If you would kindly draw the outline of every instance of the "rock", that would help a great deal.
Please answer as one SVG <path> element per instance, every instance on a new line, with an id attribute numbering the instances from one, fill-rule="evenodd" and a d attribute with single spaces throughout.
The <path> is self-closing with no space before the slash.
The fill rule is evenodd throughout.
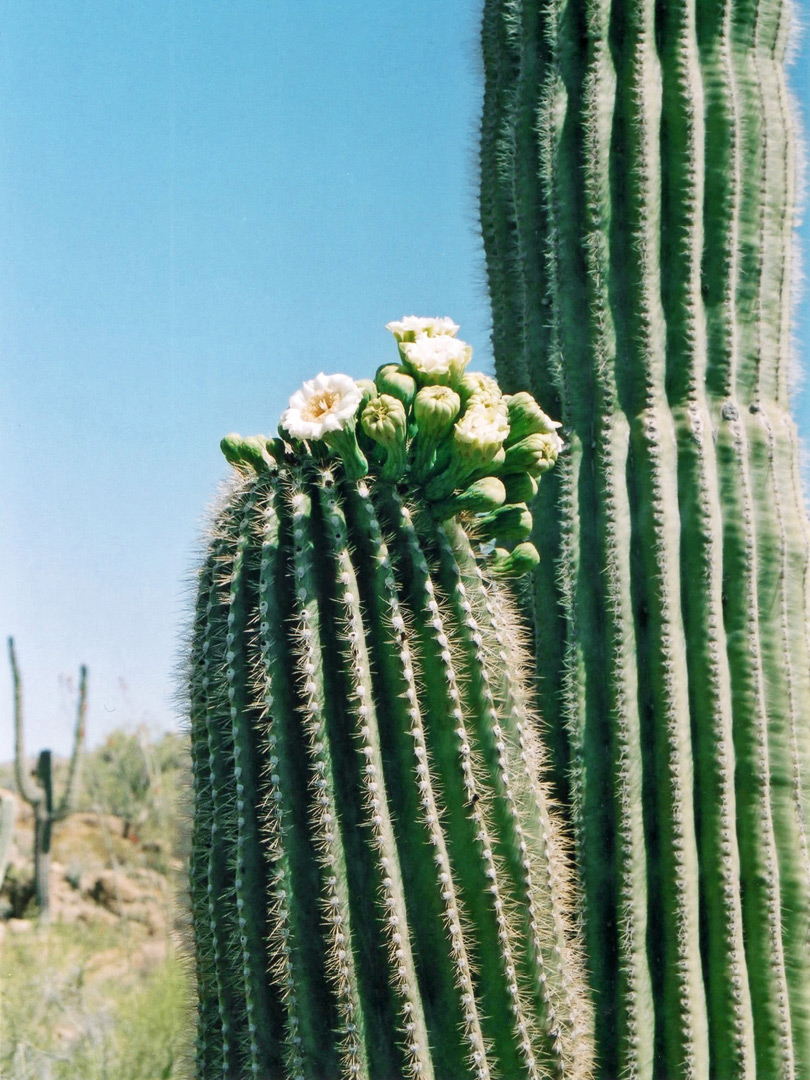
<path id="1" fill-rule="evenodd" d="M 120 909 L 139 900 L 142 894 L 130 879 L 114 870 L 107 870 L 95 876 L 95 881 L 86 894 L 97 903 L 120 915 Z"/>
<path id="2" fill-rule="evenodd" d="M 8 933 L 20 935 L 32 933 L 34 929 L 34 923 L 29 919 L 12 918 L 5 923 Z"/>

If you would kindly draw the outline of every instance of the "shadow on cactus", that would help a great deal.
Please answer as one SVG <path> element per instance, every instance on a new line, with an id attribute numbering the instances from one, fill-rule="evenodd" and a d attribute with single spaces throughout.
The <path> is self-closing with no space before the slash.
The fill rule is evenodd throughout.
<path id="1" fill-rule="evenodd" d="M 221 445 L 236 474 L 216 518 L 200 574 L 189 671 L 195 807 L 191 878 L 198 989 L 198 1076 L 322 1079 L 589 1077 L 593 1026 L 576 937 L 567 852 L 543 784 L 541 754 L 533 729 L 519 619 L 504 578 L 519 576 L 537 564 L 528 504 L 562 445 L 555 427 L 528 394 L 503 397 L 493 378 L 465 371 L 471 352 L 449 319 L 405 319 L 388 325 L 397 340 L 400 361 L 380 367 L 374 381 L 319 374 L 294 395 L 281 420 L 280 438 L 227 436 Z"/>

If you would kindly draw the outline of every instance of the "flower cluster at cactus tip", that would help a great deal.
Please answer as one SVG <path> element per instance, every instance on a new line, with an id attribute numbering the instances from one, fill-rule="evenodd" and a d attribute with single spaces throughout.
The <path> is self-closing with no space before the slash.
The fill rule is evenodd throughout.
<path id="1" fill-rule="evenodd" d="M 467 370 L 473 347 L 456 337 L 459 327 L 451 319 L 408 316 L 386 325 L 398 344 L 399 361 L 382 364 L 373 380 L 355 380 L 345 374 L 318 374 L 293 395 L 279 422 L 279 438 L 225 436 L 222 451 L 234 465 L 262 471 L 292 456 L 339 457 L 347 480 L 375 477 L 390 484 L 406 481 L 422 494 L 427 511 L 440 520 L 464 513 L 470 530 L 493 556 L 492 569 L 510 576 L 519 576 L 534 568 L 540 556 L 529 538 L 533 521 L 529 509 L 540 475 L 553 465 L 563 445 L 556 422 L 549 419 L 529 393 L 503 395 L 493 377 Z"/>

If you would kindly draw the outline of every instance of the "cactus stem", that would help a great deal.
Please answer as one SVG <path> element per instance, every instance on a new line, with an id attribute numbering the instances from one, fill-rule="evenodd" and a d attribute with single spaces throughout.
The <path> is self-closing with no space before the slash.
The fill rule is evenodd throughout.
<path id="1" fill-rule="evenodd" d="M 459 1016 L 464 1027 L 468 1062 L 478 1080 L 490 1080 L 487 1045 L 482 1032 L 475 994 L 473 976 L 462 930 L 462 906 L 450 862 L 445 836 L 440 824 L 441 818 L 422 720 L 417 687 L 417 660 L 408 644 L 407 613 L 400 604 L 391 556 L 366 484 L 360 482 L 355 495 L 356 513 L 368 537 L 374 576 L 374 587 L 369 590 L 369 603 L 378 605 L 375 622 L 384 619 L 385 633 L 379 642 L 380 662 L 396 671 L 398 693 L 392 693 L 388 705 L 391 712 L 391 734 L 401 733 L 403 739 L 410 742 L 419 799 L 418 812 L 435 865 L 430 874 L 432 888 L 440 902 L 444 927 L 451 950 L 447 981 L 456 991 L 453 1002 L 445 1000 L 443 1007 L 431 1020 L 442 1059 L 453 1045 L 453 1017 Z M 434 978 L 445 977 L 441 968 Z M 435 957 L 435 947 L 429 954 Z"/>
<path id="2" fill-rule="evenodd" d="M 341 1062 L 341 1080 L 370 1080 L 354 955 L 351 946 L 351 923 L 347 891 L 346 858 L 340 831 L 334 790 L 335 782 L 326 725 L 324 679 L 319 642 L 321 633 L 312 549 L 316 534 L 311 519 L 312 499 L 303 489 L 301 471 L 296 469 L 288 496 L 292 514 L 294 573 L 295 656 L 303 706 L 303 719 L 312 771 L 312 824 L 322 875 L 322 905 L 329 941 L 326 963 L 327 977 L 334 990 L 341 1027 L 339 1051 Z"/>
<path id="3" fill-rule="evenodd" d="M 531 973 L 539 1012 L 546 1017 L 546 1054 L 557 1075 L 568 1076 L 568 1063 L 578 1060 L 569 1045 L 591 1038 L 590 1016 L 585 1002 L 573 992 L 577 963 L 571 964 L 567 952 L 572 886 L 561 838 L 552 824 L 538 783 L 542 772 L 542 754 L 527 713 L 526 700 L 513 673 L 528 670 L 527 656 L 521 649 L 522 628 L 512 622 L 507 632 L 496 613 L 500 591 L 495 583 L 486 583 L 468 542 L 458 525 L 448 524 L 436 534 L 442 558 L 444 586 L 452 595 L 470 659 L 468 671 L 494 671 L 495 677 L 474 690 L 478 698 L 479 734 L 495 787 L 501 788 L 499 829 L 503 837 L 515 832 L 513 842 L 505 844 L 504 861 L 509 865 L 508 851 L 519 853 L 509 868 L 515 886 L 522 892 L 529 919 L 523 933 L 531 948 L 527 959 L 536 966 Z M 554 902 L 542 906 L 542 912 L 552 913 L 551 921 L 546 921 L 532 898 L 539 887 Z M 484 643 L 493 640 L 497 653 L 484 668 Z M 519 822 L 529 812 L 533 830 L 525 832 Z M 498 722 L 498 715 L 509 715 L 515 730 Z M 505 608 L 500 600 L 501 620 Z"/>
<path id="4" fill-rule="evenodd" d="M 241 961 L 239 965 L 244 982 L 243 997 L 246 1016 L 247 1063 L 253 1076 L 259 1078 L 279 1068 L 275 1044 L 269 1041 L 268 1024 L 258 1022 L 258 1018 L 273 1015 L 268 992 L 263 942 L 266 934 L 266 910 L 254 903 L 254 898 L 266 894 L 267 885 L 262 864 L 258 858 L 256 807 L 258 803 L 257 751 L 252 744 L 255 718 L 247 696 L 248 666 L 246 655 L 256 628 L 247 628 L 245 596 L 248 576 L 254 573 L 249 557 L 257 495 L 254 490 L 245 500 L 231 569 L 227 619 L 225 687 L 229 704 L 235 799 L 236 834 L 234 878 L 236 914 L 234 935 Z"/>
<path id="5" fill-rule="evenodd" d="M 294 787 L 289 761 L 294 757 L 289 730 L 294 723 L 289 682 L 289 658 L 283 647 L 283 618 L 278 601 L 279 583 L 284 571 L 279 556 L 281 526 L 276 484 L 268 484 L 263 495 L 259 593 L 259 661 L 254 665 L 258 700 L 261 704 L 263 720 L 261 735 L 268 756 L 264 772 L 265 793 L 262 801 L 263 839 L 269 862 L 268 936 L 269 970 L 284 1005 L 283 1045 L 288 1075 L 296 1080 L 306 1074 L 311 1056 L 322 1061 L 327 1048 L 318 1044 L 318 1028 L 323 1026 L 323 1017 L 310 1016 L 306 1009 L 307 993 L 298 994 L 307 975 L 314 981 L 320 968 L 318 957 L 306 972 L 303 959 L 309 944 L 301 924 L 305 902 L 299 889 L 300 859 L 296 858 L 289 828 Z"/>
<path id="6" fill-rule="evenodd" d="M 229 811 L 231 798 L 226 789 L 228 775 L 226 737 L 213 719 L 221 706 L 221 691 L 212 660 L 215 653 L 215 643 L 224 638 L 227 609 L 223 595 L 222 568 L 225 548 L 224 541 L 217 545 L 217 564 L 213 574 L 203 642 L 202 694 L 207 750 L 207 774 L 210 809 L 205 809 L 210 822 L 206 879 L 206 928 L 211 950 L 211 963 L 215 985 L 219 1028 L 218 1037 L 211 1041 L 220 1048 L 219 1072 L 225 1078 L 231 1075 L 234 1041 L 238 1039 L 236 1029 L 231 1027 L 234 1000 L 238 1000 L 229 976 L 227 919 L 231 914 L 233 898 L 220 837 L 228 836 L 232 829 L 232 816 Z M 222 522 L 222 533 L 226 533 L 226 523 Z"/>
<path id="7" fill-rule="evenodd" d="M 402 876 L 385 791 L 377 721 L 357 583 L 348 548 L 347 525 L 336 495 L 334 474 L 324 469 L 319 476 L 318 490 L 322 506 L 329 553 L 335 564 L 343 617 L 341 631 L 341 651 L 350 674 L 350 700 L 359 752 L 363 761 L 361 768 L 364 796 L 363 800 L 371 846 L 375 854 L 379 879 L 380 914 L 389 953 L 388 972 L 398 1003 L 408 1076 L 431 1078 L 434 1072 L 428 1053 L 428 1039 L 411 949 L 411 935 L 402 898 Z"/>
<path id="8" fill-rule="evenodd" d="M 448 812 L 451 845 L 462 829 L 471 834 L 482 861 L 476 866 L 458 866 L 468 910 L 480 934 L 479 976 L 483 1007 L 491 1026 L 489 1032 L 495 1055 L 505 1075 L 538 1075 L 532 1048 L 535 1037 L 523 988 L 519 985 L 511 929 L 517 922 L 509 896 L 503 889 L 503 870 L 493 848 L 492 824 L 493 816 L 492 801 L 488 788 L 477 781 L 485 772 L 480 753 L 465 722 L 460 688 L 449 635 L 436 598 L 435 589 L 409 511 L 395 492 L 391 497 L 399 515 L 413 583 L 413 598 L 419 615 L 422 661 L 429 690 L 444 699 L 443 709 L 448 715 L 447 729 L 430 732 L 436 742 L 432 752 L 446 786 L 453 783 L 460 789 L 457 793 L 446 787 L 447 805 L 469 808 L 452 827 Z M 505 979 L 508 995 L 501 993 Z M 505 1010 L 507 998 L 512 1006 Z"/>
<path id="9" fill-rule="evenodd" d="M 208 849 L 213 812 L 211 797 L 212 789 L 209 765 L 208 734 L 205 722 L 209 680 L 209 653 L 204 647 L 209 630 L 216 565 L 215 551 L 209 549 L 199 575 L 198 597 L 193 630 L 192 651 L 195 661 L 191 673 L 190 703 L 192 775 L 195 811 L 190 857 L 190 878 L 197 947 L 195 951 L 197 983 L 199 988 L 196 1053 L 197 1074 L 203 1076 L 212 1074 L 216 1041 L 208 1037 L 219 1021 L 219 999 L 212 932 L 207 903 L 199 900 L 206 892 L 208 873 Z"/>
<path id="10" fill-rule="evenodd" d="M 466 693 L 482 757 L 497 795 L 492 808 L 498 845 L 511 888 L 517 892 L 525 905 L 526 917 L 520 933 L 526 937 L 527 982 L 536 998 L 537 1013 L 542 1017 L 546 1037 L 538 1052 L 557 1076 L 565 1076 L 565 1063 L 556 1013 L 549 984 L 549 972 L 555 982 L 557 972 L 548 968 L 539 945 L 539 917 L 533 898 L 541 878 L 531 857 L 525 833 L 520 824 L 516 793 L 509 782 L 510 769 L 507 760 L 506 736 L 499 722 L 483 652 L 483 637 L 457 563 L 457 552 L 452 548 L 444 530 L 437 530 L 436 536 L 440 557 L 440 581 L 457 614 L 460 634 L 467 657 L 468 679 Z M 462 547 L 461 554 L 469 558 L 471 553 Z"/>

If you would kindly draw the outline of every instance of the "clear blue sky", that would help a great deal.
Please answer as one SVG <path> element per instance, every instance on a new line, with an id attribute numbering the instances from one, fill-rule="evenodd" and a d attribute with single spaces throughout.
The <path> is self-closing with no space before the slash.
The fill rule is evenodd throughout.
<path id="1" fill-rule="evenodd" d="M 0 308 L 2 430 L 0 434 L 0 635 L 14 635 L 25 683 L 29 755 L 45 745 L 67 751 L 71 719 L 60 677 L 75 676 L 81 661 L 90 667 L 89 734 L 94 742 L 118 724 L 174 725 L 175 673 L 203 511 L 227 470 L 217 446 L 222 433 L 272 431 L 292 391 L 320 369 L 368 375 L 393 354 L 384 322 L 411 313 L 452 315 L 476 349 L 476 367 L 489 368 L 488 307 L 476 220 L 475 134 L 480 106 L 477 0 L 344 0 L 138 0 L 7 0 L 0 15 Z M 0 762 L 12 756 L 11 684 L 5 655 L 0 656 Z M 810 72 L 807 36 L 793 73 L 807 112 Z M 797 416 L 810 439 L 810 394 L 797 400 Z M 806 303 L 798 336 L 810 342 Z"/>

